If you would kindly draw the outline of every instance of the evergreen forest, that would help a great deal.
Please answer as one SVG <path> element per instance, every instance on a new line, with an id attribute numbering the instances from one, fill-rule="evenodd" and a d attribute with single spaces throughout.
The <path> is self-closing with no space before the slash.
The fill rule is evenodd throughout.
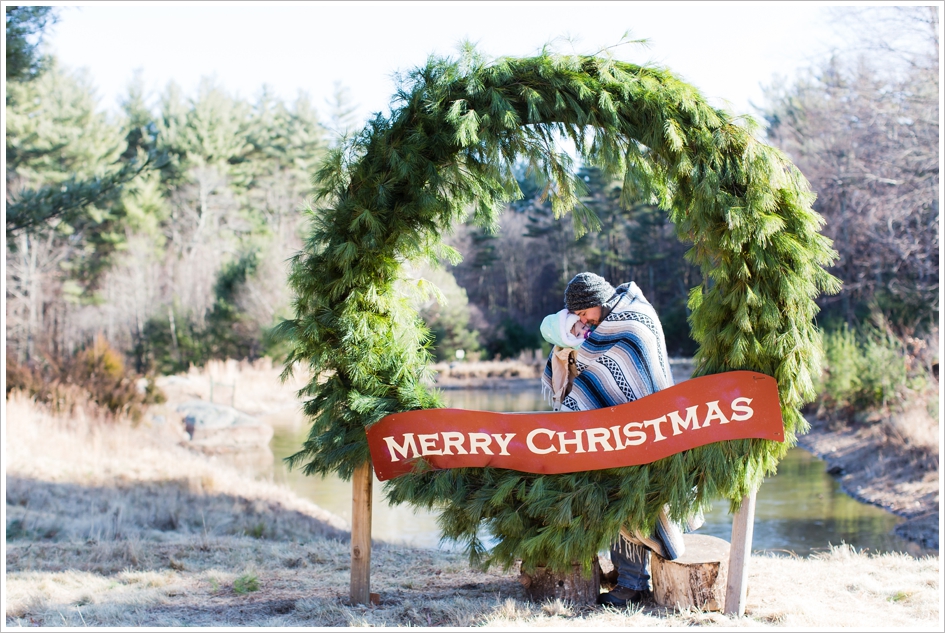
<path id="1" fill-rule="evenodd" d="M 130 83 L 119 114 L 103 109 L 88 74 L 42 54 L 42 33 L 56 18 L 56 7 L 6 7 L 6 389 L 23 388 L 51 402 L 62 395 L 54 385 L 82 383 L 102 405 L 124 412 L 159 394 L 132 388 L 143 377 L 180 372 L 214 359 L 284 358 L 285 351 L 273 328 L 292 313 L 288 261 L 302 249 L 311 215 L 312 177 L 346 131 L 359 127 L 342 84 L 331 95 L 303 95 L 287 103 L 263 88 L 251 99 L 237 97 L 207 78 L 192 95 L 171 83 L 159 94 L 146 94 L 140 78 Z M 937 372 L 939 340 L 939 72 L 938 13 L 935 7 L 899 7 L 881 21 L 868 11 L 851 12 L 845 20 L 859 34 L 856 43 L 794 77 L 773 80 L 759 109 L 764 113 L 758 134 L 797 165 L 809 181 L 838 259 L 830 271 L 844 284 L 838 294 L 820 298 L 818 319 L 825 341 L 824 406 L 845 417 L 870 408 L 894 406 L 927 389 Z M 436 360 L 509 358 L 547 347 L 537 330 L 542 317 L 561 308 L 565 284 L 575 274 L 589 269 L 616 284 L 634 280 L 660 313 L 671 355 L 690 356 L 695 350 L 688 319 L 689 292 L 703 281 L 666 215 L 652 200 L 625 193 L 623 183 L 590 166 L 576 165 L 581 211 L 600 225 L 587 233 L 569 217 L 556 219 L 548 194 L 549 182 L 522 164 L 517 176 L 523 196 L 503 209 L 496 232 L 463 223 L 446 241 L 462 255 L 461 262 L 418 271 L 441 290 L 416 306 L 430 330 Z"/>

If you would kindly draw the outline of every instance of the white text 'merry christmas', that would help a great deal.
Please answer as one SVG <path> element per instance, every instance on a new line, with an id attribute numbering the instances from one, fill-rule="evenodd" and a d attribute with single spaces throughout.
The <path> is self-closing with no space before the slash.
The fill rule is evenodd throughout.
<path id="1" fill-rule="evenodd" d="M 560 431 L 539 427 L 531 430 L 526 436 L 525 445 L 531 453 L 540 455 L 554 453 L 559 455 L 621 450 L 667 439 L 668 433 L 674 436 L 704 429 L 713 423 L 724 424 L 748 420 L 754 415 L 750 398 L 740 397 L 732 400 L 728 417 L 720 408 L 718 400 L 686 408 L 684 417 L 678 410 L 654 419 L 614 426 Z M 497 433 L 443 431 L 430 434 L 403 433 L 399 443 L 394 435 L 383 437 L 391 457 L 391 462 L 431 455 L 497 455 L 511 455 L 508 449 L 512 440 L 519 433 Z M 703 416 L 698 412 L 704 407 Z"/>

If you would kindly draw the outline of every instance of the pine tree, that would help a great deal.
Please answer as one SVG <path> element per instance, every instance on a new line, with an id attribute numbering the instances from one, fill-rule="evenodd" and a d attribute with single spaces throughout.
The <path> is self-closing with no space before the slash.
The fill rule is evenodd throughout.
<path id="1" fill-rule="evenodd" d="M 333 145 L 339 145 L 357 126 L 357 117 L 358 105 L 353 102 L 350 89 L 340 82 L 336 81 L 330 98 L 326 100 L 328 111 L 327 129 L 331 137 Z"/>
<path id="2" fill-rule="evenodd" d="M 7 81 L 29 81 L 39 76 L 46 68 L 47 60 L 40 55 L 39 50 L 44 32 L 48 25 L 57 21 L 56 8 L 47 6 L 5 6 L 6 31 L 5 76 Z M 14 103 L 9 92 L 7 98 L 7 105 Z"/>
<path id="3" fill-rule="evenodd" d="M 515 176 L 519 157 L 536 166 L 548 181 L 554 215 L 573 212 L 577 234 L 598 224 L 592 212 L 577 203 L 582 190 L 570 157 L 555 150 L 556 134 L 571 139 L 584 160 L 667 212 L 680 239 L 692 244 L 686 258 L 701 269 L 705 281 L 690 291 L 691 329 L 698 344 L 697 376 L 745 368 L 778 378 L 787 442 L 748 440 L 707 445 L 644 466 L 548 476 L 485 468 L 431 471 L 421 468 L 386 484 L 388 499 L 440 510 L 444 536 L 464 544 L 473 562 L 569 569 L 573 561 L 589 562 L 622 528 L 650 529 L 664 503 L 677 519 L 721 496 L 736 503 L 769 474 L 806 425 L 797 408 L 811 399 L 820 355 L 814 296 L 837 290 L 837 281 L 823 270 L 835 258 L 829 242 L 818 233 L 822 221 L 811 209 L 812 196 L 803 177 L 783 155 L 754 138 L 754 124 L 708 106 L 698 91 L 663 69 L 639 66 L 607 58 L 545 54 L 531 58 L 486 60 L 470 46 L 461 60 L 434 59 L 406 77 L 388 118 L 378 114 L 355 138 L 334 152 L 317 175 L 318 203 L 305 249 L 294 258 L 290 281 L 296 293 L 295 316 L 279 329 L 293 344 L 287 371 L 301 363 L 315 376 L 302 393 L 312 429 L 301 450 L 289 460 L 309 474 L 335 472 L 346 478 L 369 458 L 364 429 L 392 412 L 442 406 L 438 397 L 422 385 L 430 358 L 423 326 L 398 288 L 404 261 L 455 255 L 440 240 L 468 212 L 479 226 L 493 226 L 503 205 L 523 195 Z M 498 539 L 488 552 L 478 535 L 484 526 Z"/>
<path id="4" fill-rule="evenodd" d="M 6 141 L 8 202 L 6 210 L 6 228 L 8 239 L 16 235 L 49 236 L 69 244 L 70 254 L 65 267 L 74 279 L 93 288 L 112 255 L 123 244 L 123 208 L 118 203 L 124 186 L 148 167 L 148 157 L 135 155 L 129 158 L 122 156 L 126 146 L 120 129 L 98 110 L 93 88 L 86 73 L 67 71 L 51 59 L 48 69 L 39 77 L 27 82 L 15 82 L 7 85 L 14 102 L 6 107 Z"/>
<path id="5" fill-rule="evenodd" d="M 452 274 L 447 270 L 440 268 L 423 270 L 423 277 L 436 286 L 440 291 L 439 297 L 429 299 L 420 306 L 419 313 L 432 334 L 431 347 L 437 361 L 451 361 L 455 359 L 457 350 L 462 350 L 467 357 L 481 352 L 478 332 L 470 328 L 470 306 L 466 291 L 458 285 Z"/>
<path id="6" fill-rule="evenodd" d="M 688 288 L 700 282 L 698 270 L 685 260 L 686 246 L 677 239 L 673 226 L 666 214 L 650 198 L 624 186 L 623 178 L 608 177 L 598 168 L 583 166 L 579 172 L 588 193 L 580 199 L 600 220 L 601 229 L 588 233 L 577 242 L 584 262 L 583 269 L 594 271 L 615 283 L 634 280 L 660 314 L 669 350 L 691 356 L 695 351 L 689 332 L 687 308 Z"/>
<path id="7" fill-rule="evenodd" d="M 575 240 L 574 227 L 556 217 L 547 198 L 548 182 L 539 182 L 534 173 L 520 174 L 518 181 L 522 192 L 522 200 L 512 203 L 522 207 L 528 218 L 525 236 L 543 242 L 543 248 L 553 257 L 554 275 L 554 283 L 545 287 L 544 291 L 558 297 L 563 297 L 566 284 L 577 271 L 577 266 L 586 259 L 586 249 L 589 241 L 585 239 Z M 555 311 L 562 307 L 560 300 L 554 301 Z"/>

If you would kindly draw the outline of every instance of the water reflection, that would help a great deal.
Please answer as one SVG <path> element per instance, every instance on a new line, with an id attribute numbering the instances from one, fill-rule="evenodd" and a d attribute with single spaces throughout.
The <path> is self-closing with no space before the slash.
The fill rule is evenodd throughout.
<path id="1" fill-rule="evenodd" d="M 297 469 L 289 471 L 281 459 L 298 451 L 307 436 L 307 427 L 299 425 L 275 427 L 275 433 L 270 445 L 276 459 L 273 477 L 275 481 L 283 483 L 299 495 L 310 500 L 322 508 L 350 522 L 352 515 L 352 491 L 350 481 L 343 481 L 338 476 L 320 477 L 306 477 Z M 407 505 L 389 506 L 383 496 L 383 484 L 375 478 L 372 505 L 372 533 L 374 538 L 421 547 L 436 548 L 439 542 L 439 533 L 436 523 L 436 515 L 424 510 L 415 510 Z"/>
<path id="2" fill-rule="evenodd" d="M 753 550 L 773 550 L 805 556 L 841 543 L 872 552 L 902 551 L 917 556 L 935 553 L 894 535 L 891 531 L 901 519 L 879 508 L 858 502 L 841 491 L 838 482 L 825 473 L 825 463 L 801 449 L 792 449 L 780 464 L 777 475 L 766 480 L 758 493 L 753 541 Z M 267 418 L 276 428 L 271 447 L 276 459 L 272 477 L 325 509 L 350 521 L 351 515 L 351 484 L 336 477 L 305 477 L 298 470 L 288 471 L 281 460 L 299 449 L 308 431 L 299 414 L 285 413 Z M 438 547 L 439 535 L 434 514 L 406 506 L 389 506 L 383 496 L 383 485 L 375 479 L 373 514 L 374 535 L 378 538 L 424 547 Z M 549 410 L 537 387 L 529 390 L 443 390 L 443 396 L 449 407 L 495 411 L 528 411 Z M 699 532 L 730 540 L 732 519 L 727 502 L 717 502 L 706 518 L 706 523 Z"/>
<path id="3" fill-rule="evenodd" d="M 780 462 L 777 475 L 766 479 L 757 496 L 752 548 L 793 553 L 802 557 L 844 543 L 869 552 L 906 552 L 916 556 L 934 553 L 895 535 L 892 531 L 902 519 L 877 507 L 859 502 L 843 492 L 838 482 L 826 473 L 825 463 L 803 449 L 795 448 Z M 727 502 L 715 502 L 701 532 L 730 540 L 732 519 Z"/>

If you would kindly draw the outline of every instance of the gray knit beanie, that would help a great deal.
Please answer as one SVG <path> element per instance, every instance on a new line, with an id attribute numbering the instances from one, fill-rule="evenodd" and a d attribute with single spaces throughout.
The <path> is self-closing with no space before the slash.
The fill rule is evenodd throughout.
<path id="1" fill-rule="evenodd" d="M 615 289 L 601 276 L 588 272 L 584 272 L 574 276 L 567 286 L 565 293 L 565 306 L 569 311 L 574 312 L 602 305 L 614 295 Z"/>

